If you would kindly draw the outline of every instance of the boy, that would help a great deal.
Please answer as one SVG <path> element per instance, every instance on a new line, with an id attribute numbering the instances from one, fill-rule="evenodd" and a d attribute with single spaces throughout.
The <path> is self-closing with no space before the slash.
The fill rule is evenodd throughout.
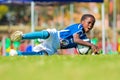
<path id="1" fill-rule="evenodd" d="M 17 31 L 11 35 L 11 40 L 13 41 L 17 41 L 27 39 L 37 39 L 35 38 L 41 39 L 45 39 L 44 42 L 34 47 L 32 52 L 21 52 L 22 55 L 43 55 L 48 54 L 46 55 L 51 55 L 57 52 L 57 49 L 61 49 L 76 48 L 77 46 L 77 44 L 88 46 L 92 49 L 93 52 L 97 53 L 98 51 L 98 47 L 88 42 L 83 41 L 82 39 L 87 39 L 86 33 L 90 31 L 93 27 L 95 22 L 95 17 L 93 15 L 89 14 L 84 14 L 81 19 L 81 23 L 75 24 L 69 26 L 63 30 L 58 31 L 55 29 L 50 29 L 44 30 L 37 32 L 32 32 L 24 34 L 22 32 L 18 31 Z"/>

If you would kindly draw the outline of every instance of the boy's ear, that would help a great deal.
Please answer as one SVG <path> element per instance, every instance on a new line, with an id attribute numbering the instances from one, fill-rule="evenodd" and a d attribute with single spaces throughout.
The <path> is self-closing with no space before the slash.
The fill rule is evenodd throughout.
<path id="1" fill-rule="evenodd" d="M 80 22 L 82 23 L 80 24 L 84 24 L 84 20 Z"/>

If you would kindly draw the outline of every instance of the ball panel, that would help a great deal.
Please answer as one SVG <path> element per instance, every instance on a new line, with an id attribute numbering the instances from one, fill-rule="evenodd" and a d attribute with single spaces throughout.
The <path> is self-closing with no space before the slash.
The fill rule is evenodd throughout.
<path id="1" fill-rule="evenodd" d="M 77 51 L 81 54 L 87 54 L 89 52 L 90 48 L 91 47 L 80 45 L 77 46 Z"/>
<path id="2" fill-rule="evenodd" d="M 84 54 L 82 55 L 87 54 L 89 53 L 87 52 L 89 52 L 91 48 L 87 46 L 81 45 L 77 45 L 77 50 L 79 54 Z M 83 41 L 91 42 L 90 41 L 90 39 L 83 39 Z"/>

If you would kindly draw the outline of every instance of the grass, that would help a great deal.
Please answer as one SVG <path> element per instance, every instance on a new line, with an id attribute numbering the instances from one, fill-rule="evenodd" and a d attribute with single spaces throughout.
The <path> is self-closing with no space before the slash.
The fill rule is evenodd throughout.
<path id="1" fill-rule="evenodd" d="M 120 70 L 120 55 L 97 55 L 93 56 L 89 55 L 55 55 L 51 56 L 17 56 L 9 57 L 11 56 L 6 57 L 1 56 L 0 59 L 0 80 L 119 80 Z"/>

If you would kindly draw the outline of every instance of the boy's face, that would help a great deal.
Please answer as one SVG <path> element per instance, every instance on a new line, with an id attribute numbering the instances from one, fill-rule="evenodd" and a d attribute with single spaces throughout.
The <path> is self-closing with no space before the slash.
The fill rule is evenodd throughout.
<path id="1" fill-rule="evenodd" d="M 87 33 L 88 32 L 93 28 L 95 21 L 92 17 L 88 17 L 80 23 L 83 25 L 85 33 L 86 32 Z"/>

